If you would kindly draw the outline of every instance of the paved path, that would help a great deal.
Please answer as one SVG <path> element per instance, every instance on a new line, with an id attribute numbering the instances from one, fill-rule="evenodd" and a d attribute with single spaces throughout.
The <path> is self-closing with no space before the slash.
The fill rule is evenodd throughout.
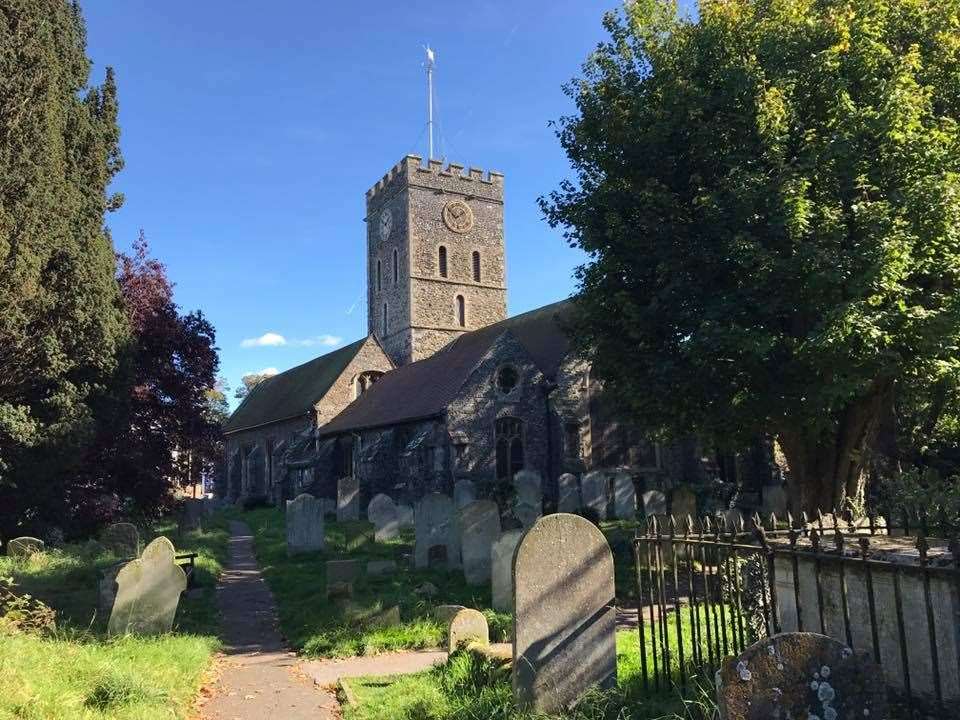
<path id="1" fill-rule="evenodd" d="M 251 531 L 245 523 L 232 521 L 230 527 L 229 562 L 217 590 L 217 601 L 221 613 L 226 647 L 219 666 L 220 674 L 209 698 L 202 702 L 201 717 L 205 720 L 333 720 L 340 716 L 339 707 L 332 693 L 321 690 L 301 670 L 296 656 L 286 648 L 277 626 L 276 609 L 272 595 L 262 578 L 253 552 Z"/>

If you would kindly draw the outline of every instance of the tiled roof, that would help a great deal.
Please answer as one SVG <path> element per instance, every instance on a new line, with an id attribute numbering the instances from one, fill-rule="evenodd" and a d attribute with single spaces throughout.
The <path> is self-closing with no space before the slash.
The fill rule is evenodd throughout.
<path id="1" fill-rule="evenodd" d="M 432 356 L 388 372 L 360 397 L 318 431 L 322 435 L 386 426 L 440 415 L 455 397 L 481 358 L 501 335 L 509 331 L 524 347 L 545 377 L 554 378 L 570 347 L 569 339 L 561 326 L 561 320 L 570 310 L 570 301 L 562 301 L 514 317 L 472 332 L 466 333 Z"/>
<path id="2" fill-rule="evenodd" d="M 254 387 L 224 425 L 224 433 L 230 433 L 292 418 L 307 414 L 323 397 L 359 351 L 365 342 L 365 338 L 344 347 L 266 379 Z"/>

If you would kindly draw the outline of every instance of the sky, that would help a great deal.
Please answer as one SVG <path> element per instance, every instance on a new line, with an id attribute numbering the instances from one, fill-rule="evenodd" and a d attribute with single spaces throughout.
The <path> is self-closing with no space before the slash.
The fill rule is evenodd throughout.
<path id="1" fill-rule="evenodd" d="M 438 153 L 448 161 L 504 173 L 509 314 L 515 314 L 567 297 L 576 289 L 572 271 L 586 259 L 544 222 L 536 200 L 573 173 L 549 123 L 574 111 L 562 88 L 605 35 L 601 22 L 604 12 L 619 6 L 618 0 L 508 0 L 471 1 L 415 0 L 336 3 L 313 0 L 165 0 L 81 0 L 88 29 L 88 53 L 95 64 L 91 82 L 100 83 L 107 65 L 116 70 L 120 102 L 121 146 L 126 165 L 112 188 L 125 194 L 125 205 L 107 218 L 117 250 L 127 250 L 143 228 L 154 256 L 166 263 L 178 304 L 185 310 L 201 309 L 216 328 L 223 378 L 236 390 L 242 375 L 271 368 L 282 371 L 366 335 L 364 192 L 407 153 L 426 154 L 426 94 L 423 45 L 435 47 Z"/>

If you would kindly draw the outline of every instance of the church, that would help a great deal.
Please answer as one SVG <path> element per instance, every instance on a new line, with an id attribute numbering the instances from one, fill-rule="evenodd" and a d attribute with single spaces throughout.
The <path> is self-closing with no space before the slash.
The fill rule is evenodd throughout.
<path id="1" fill-rule="evenodd" d="M 431 490 L 451 494 L 456 480 L 471 479 L 481 496 L 505 500 L 518 470 L 536 471 L 542 479 L 545 505 L 555 501 L 559 475 L 607 469 L 630 472 L 639 490 L 702 483 L 719 469 L 694 440 L 662 446 L 647 441 L 640 430 L 614 416 L 587 362 L 574 353 L 564 327 L 571 301 L 562 301 L 513 317 L 507 317 L 503 174 L 407 156 L 366 193 L 368 336 L 266 380 L 253 388 L 225 425 L 226 473 L 217 493 L 233 501 L 262 500 L 280 504 L 304 491 L 321 498 L 336 498 L 338 479 L 352 475 L 359 483 L 362 508 L 375 493 L 387 493 L 399 502 L 412 503 Z"/>

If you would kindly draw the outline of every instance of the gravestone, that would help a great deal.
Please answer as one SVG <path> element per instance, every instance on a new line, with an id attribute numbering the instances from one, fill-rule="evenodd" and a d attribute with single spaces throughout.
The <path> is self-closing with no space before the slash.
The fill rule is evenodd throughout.
<path id="1" fill-rule="evenodd" d="M 337 522 L 354 521 L 359 520 L 359 483 L 357 478 L 353 476 L 347 476 L 339 479 L 338 484 L 337 511 Z"/>
<path id="2" fill-rule="evenodd" d="M 396 573 L 397 569 L 397 565 L 395 561 L 391 560 L 380 560 L 376 561 L 368 561 L 366 567 L 366 572 L 368 576 L 377 577 L 387 576 Z"/>
<path id="3" fill-rule="evenodd" d="M 665 494 L 658 490 L 650 490 L 643 493 L 642 498 L 644 515 L 648 518 L 667 514 L 667 506 Z"/>
<path id="4" fill-rule="evenodd" d="M 767 517 L 771 514 L 775 514 L 780 518 L 784 518 L 789 510 L 789 498 L 785 486 L 764 486 L 762 490 L 762 504 L 761 508 L 763 516 Z"/>
<path id="5" fill-rule="evenodd" d="M 511 612 L 513 608 L 513 570 L 512 566 L 513 558 L 516 547 L 523 535 L 524 531 L 519 529 L 505 531 L 492 546 L 491 554 L 492 605 L 495 610 L 503 612 Z"/>
<path id="6" fill-rule="evenodd" d="M 398 524 L 401 530 L 414 528 L 414 512 L 412 507 L 408 505 L 400 504 L 397 508 Z"/>
<path id="7" fill-rule="evenodd" d="M 468 505 L 476 499 L 476 491 L 474 483 L 472 481 L 464 479 L 454 483 L 453 495 L 455 507 L 459 510 Z"/>
<path id="8" fill-rule="evenodd" d="M 291 501 L 287 501 L 285 518 L 286 526 L 287 550 L 288 555 L 319 551 L 323 551 L 325 542 L 324 519 L 321 502 L 309 494 L 304 493 Z"/>
<path id="9" fill-rule="evenodd" d="M 472 609 L 463 609 L 456 613 L 450 621 L 448 628 L 448 653 L 453 653 L 462 644 L 473 642 L 478 642 L 485 645 L 489 645 L 489 631 L 486 617 L 479 611 Z"/>
<path id="10" fill-rule="evenodd" d="M 336 561 L 327 561 L 325 565 L 326 587 L 326 598 L 331 599 L 347 599 L 353 597 L 353 584 L 360 577 L 361 565 L 360 560 L 338 560 Z"/>
<path id="11" fill-rule="evenodd" d="M 516 550 L 513 570 L 515 607 L 513 659 L 513 691 L 519 705 L 544 713 L 555 713 L 569 706 L 591 687 L 609 689 L 616 684 L 615 600 L 613 556 L 601 531 L 588 520 L 571 514 L 554 514 L 542 518 L 524 535 Z"/>
<path id="12" fill-rule="evenodd" d="M 465 606 L 453 604 L 443 604 L 435 607 L 433 611 L 434 618 L 441 624 L 448 627 L 450 622 L 456 614 L 465 608 Z"/>
<path id="13" fill-rule="evenodd" d="M 183 502 L 180 513 L 179 520 L 179 527 L 181 532 L 193 531 L 201 529 L 202 525 L 202 519 L 204 515 L 204 507 L 203 500 L 191 498 L 186 498 Z"/>
<path id="14" fill-rule="evenodd" d="M 477 500 L 467 505 L 459 511 L 459 525 L 461 532 L 461 549 L 464 575 L 468 585 L 482 585 L 490 582 L 491 570 L 491 548 L 500 535 L 501 526 L 499 509 L 497 503 L 491 500 Z"/>
<path id="15" fill-rule="evenodd" d="M 378 494 L 372 498 L 367 507 L 367 519 L 374 525 L 376 542 L 381 542 L 396 538 L 399 533 L 399 522 L 397 508 L 392 498 L 384 494 Z"/>
<path id="16" fill-rule="evenodd" d="M 558 512 L 572 513 L 580 510 L 581 506 L 579 483 L 576 475 L 565 473 L 558 477 Z"/>
<path id="17" fill-rule="evenodd" d="M 33 537 L 24 536 L 16 538 L 10 540 L 7 545 L 7 555 L 12 558 L 19 559 L 27 558 L 45 551 L 45 545 L 44 541 Z"/>
<path id="18" fill-rule="evenodd" d="M 821 720 L 880 720 L 889 717 L 882 672 L 866 653 L 856 652 L 838 641 L 823 635 L 804 632 L 780 634 L 760 641 L 749 647 L 738 657 L 727 657 L 717 673 L 717 698 L 721 720 L 768 720 L 772 718 L 817 718 Z"/>
<path id="19" fill-rule="evenodd" d="M 460 568 L 460 545 L 455 506 L 450 497 L 437 493 L 431 493 L 424 496 L 416 506 L 415 515 L 415 538 L 414 563 L 418 569 L 442 564 L 448 568 Z"/>
<path id="20" fill-rule="evenodd" d="M 119 558 L 137 558 L 140 553 L 140 541 L 138 529 L 132 523 L 116 523 L 107 527 L 102 533 L 101 541 L 105 548 Z"/>
<path id="21" fill-rule="evenodd" d="M 637 503 L 636 492 L 632 477 L 629 473 L 623 472 L 617 472 L 613 478 L 613 487 L 614 513 L 616 518 L 622 520 L 631 520 L 636 518 Z"/>
<path id="22" fill-rule="evenodd" d="M 98 575 L 98 611 L 108 616 L 113 607 L 116 598 L 117 590 L 117 576 L 120 571 L 126 565 L 126 561 L 116 563 L 100 571 Z"/>
<path id="23" fill-rule="evenodd" d="M 173 544 L 165 537 L 158 537 L 145 548 L 141 557 L 126 564 L 116 575 L 117 591 L 108 626 L 108 635 L 137 634 L 157 634 L 171 632 L 181 593 L 186 589 L 187 581 L 185 573 L 175 562 L 176 553 Z"/>
<path id="24" fill-rule="evenodd" d="M 671 514 L 680 522 L 685 522 L 687 516 L 693 519 L 697 519 L 697 501 L 695 493 L 688 487 L 682 486 L 673 490 L 671 494 Z"/>
<path id="25" fill-rule="evenodd" d="M 371 629 L 380 629 L 399 626 L 402 622 L 399 606 L 395 605 L 374 613 L 367 617 L 364 622 L 364 627 Z"/>
<path id="26" fill-rule="evenodd" d="M 542 492 L 541 488 L 542 482 L 539 473 L 524 470 L 517 473 L 514 478 L 514 486 L 515 494 L 513 507 L 515 516 L 524 528 L 531 527 L 542 514 Z"/>
<path id="27" fill-rule="evenodd" d="M 601 471 L 591 471 L 584 475 L 581 482 L 581 495 L 583 507 L 594 512 L 598 520 L 606 520 L 607 514 L 607 492 L 608 482 L 606 474 Z"/>

